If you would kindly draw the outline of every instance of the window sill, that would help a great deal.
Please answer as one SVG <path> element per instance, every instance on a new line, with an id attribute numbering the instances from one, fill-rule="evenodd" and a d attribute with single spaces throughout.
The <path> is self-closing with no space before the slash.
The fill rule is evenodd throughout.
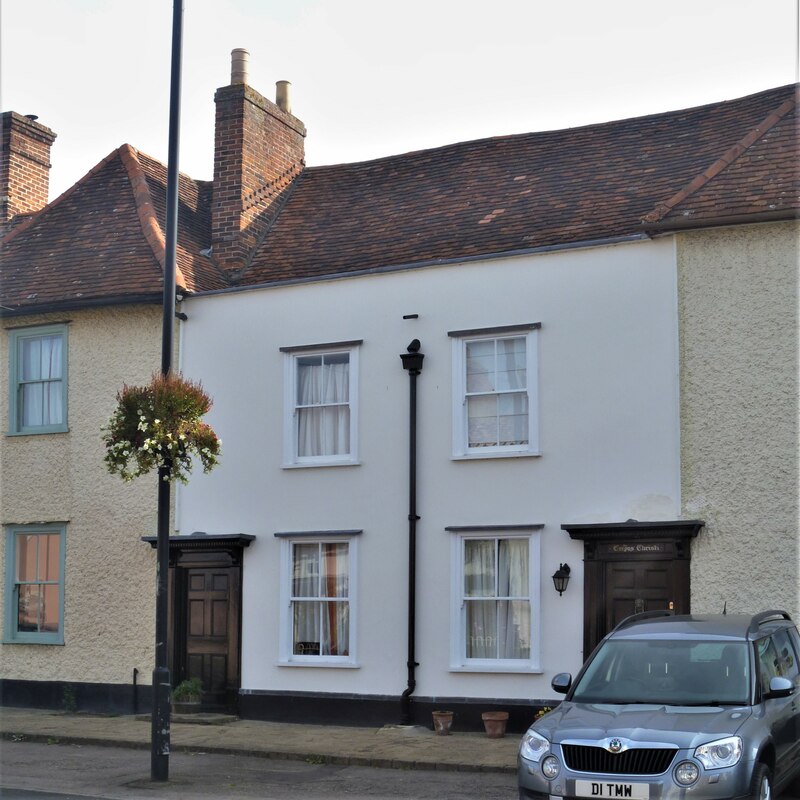
<path id="1" fill-rule="evenodd" d="M 478 453 L 460 454 L 451 456 L 451 460 L 456 461 L 471 461 L 493 459 L 526 458 L 541 458 L 541 451 L 518 451 L 516 452 L 494 452 Z"/>
<path id="2" fill-rule="evenodd" d="M 44 645 L 49 646 L 64 646 L 64 642 L 63 638 L 43 639 L 13 639 L 3 638 L 0 642 L 0 644 L 7 645 L 35 645 L 40 646 Z"/>
<path id="3" fill-rule="evenodd" d="M 50 428 L 38 430 L 11 431 L 7 431 L 6 435 L 10 437 L 31 436 L 38 436 L 52 434 L 58 434 L 69 433 L 69 427 L 64 427 Z"/>
<path id="4" fill-rule="evenodd" d="M 543 674 L 544 670 L 539 666 L 528 663 L 524 665 L 498 664 L 494 665 L 484 663 L 479 665 L 451 665 L 449 671 L 453 673 L 484 673 L 493 674 L 497 673 L 518 674 Z"/>
<path id="5" fill-rule="evenodd" d="M 290 463 L 281 464 L 281 468 L 286 470 L 295 469 L 312 469 L 329 467 L 360 466 L 361 462 L 357 460 L 351 460 L 338 460 L 314 462 Z"/>
<path id="6" fill-rule="evenodd" d="M 322 659 L 318 661 L 301 661 L 281 660 L 277 662 L 277 666 L 282 667 L 319 668 L 323 668 L 328 669 L 332 668 L 337 669 L 359 669 L 360 665 L 355 662 L 333 661 Z"/>

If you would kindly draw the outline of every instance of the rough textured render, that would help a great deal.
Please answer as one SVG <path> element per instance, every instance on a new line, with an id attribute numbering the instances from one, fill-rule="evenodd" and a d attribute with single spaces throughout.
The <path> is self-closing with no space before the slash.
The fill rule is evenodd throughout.
<path id="1" fill-rule="evenodd" d="M 694 543 L 692 566 L 692 609 L 699 612 L 720 612 L 726 602 L 728 612 L 748 612 L 780 607 L 800 617 L 800 548 L 798 538 L 798 264 L 800 224 L 789 221 L 685 233 L 678 236 L 679 304 L 681 340 L 681 410 L 682 500 L 684 516 L 704 519 L 707 525 Z"/>
<path id="2" fill-rule="evenodd" d="M 154 659 L 155 558 L 150 546 L 140 541 L 141 536 L 156 533 L 156 477 L 146 476 L 128 484 L 105 470 L 101 429 L 114 409 L 117 391 L 125 384 L 145 383 L 160 366 L 160 308 L 156 306 L 129 306 L 5 320 L 5 328 L 68 321 L 68 433 L 0 437 L 1 523 L 67 521 L 65 580 L 65 645 L 2 644 L 0 677 L 8 679 L 73 681 L 130 684 L 134 667 L 140 671 L 140 682 L 149 683 Z M 8 375 L 8 342 L 0 348 L 0 374 Z M 8 420 L 8 396 L 5 390 L 0 395 L 0 418 Z M 5 548 L 5 536 L 0 537 L 0 550 Z"/>

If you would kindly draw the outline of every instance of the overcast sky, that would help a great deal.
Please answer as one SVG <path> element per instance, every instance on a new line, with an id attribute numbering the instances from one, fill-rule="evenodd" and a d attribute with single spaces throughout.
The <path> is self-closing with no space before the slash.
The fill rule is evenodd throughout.
<path id="1" fill-rule="evenodd" d="M 242 46 L 250 51 L 250 85 L 274 100 L 275 80 L 291 80 L 293 111 L 307 126 L 306 152 L 308 165 L 358 161 L 475 138 L 567 127 L 687 107 L 737 97 L 797 80 L 798 0 L 671 0 L 667 3 L 621 0 L 409 0 L 400 3 L 360 0 L 185 0 L 180 169 L 199 179 L 212 178 L 214 90 L 230 82 L 230 50 Z M 172 0 L 0 0 L 0 107 L 33 115 L 59 135 L 52 152 L 51 200 L 124 141 L 165 162 L 167 153 Z"/>

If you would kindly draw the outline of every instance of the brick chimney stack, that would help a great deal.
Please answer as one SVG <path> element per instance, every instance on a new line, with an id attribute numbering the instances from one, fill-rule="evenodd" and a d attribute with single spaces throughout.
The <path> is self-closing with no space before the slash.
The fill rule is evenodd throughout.
<path id="1" fill-rule="evenodd" d="M 33 115 L 24 116 L 15 112 L 4 112 L 0 117 L 0 237 L 4 234 L 14 216 L 31 214 L 43 208 L 48 203 L 50 159 L 50 149 L 57 135 L 52 130 L 37 122 Z"/>
<path id="2" fill-rule="evenodd" d="M 279 105 L 268 100 L 247 84 L 247 50 L 232 50 L 231 84 L 217 90 L 215 95 L 216 115 L 212 213 L 212 256 L 223 268 L 233 271 L 243 267 L 249 254 L 274 217 L 281 196 L 303 169 L 305 128 L 302 122 L 291 114 L 288 99 L 288 85 L 279 86 Z"/>

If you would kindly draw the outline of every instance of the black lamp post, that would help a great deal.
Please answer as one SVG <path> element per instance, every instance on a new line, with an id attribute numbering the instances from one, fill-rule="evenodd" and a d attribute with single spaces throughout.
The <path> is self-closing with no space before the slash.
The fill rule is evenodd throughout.
<path id="1" fill-rule="evenodd" d="M 555 589 L 559 594 L 561 596 L 565 590 L 570 579 L 570 568 L 568 564 L 562 563 L 557 571 L 552 576 Z"/>
<path id="2" fill-rule="evenodd" d="M 168 623 L 169 525 L 170 499 L 169 465 L 159 467 L 158 478 L 156 607 L 155 664 L 152 679 L 151 772 L 151 780 L 165 782 L 169 775 L 171 678 L 168 663 L 167 639 Z M 173 0 L 173 17 L 168 148 L 165 251 L 162 320 L 162 348 L 161 371 L 165 377 L 171 370 L 176 294 L 176 261 L 178 206 L 178 170 L 183 0 Z"/>

